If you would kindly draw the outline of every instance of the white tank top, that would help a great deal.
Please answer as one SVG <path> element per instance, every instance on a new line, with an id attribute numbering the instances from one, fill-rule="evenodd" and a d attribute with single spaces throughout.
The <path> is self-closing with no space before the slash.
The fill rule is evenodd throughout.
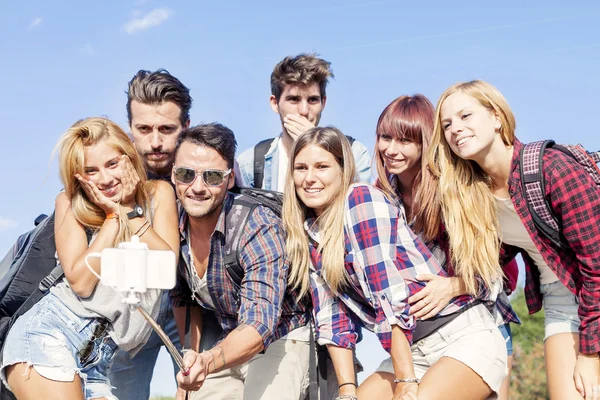
<path id="1" fill-rule="evenodd" d="M 495 196 L 500 227 L 501 238 L 504 243 L 523 249 L 532 258 L 540 273 L 540 283 L 543 284 L 553 283 L 559 280 L 555 273 L 549 268 L 534 243 L 518 215 L 510 198 L 508 199 L 501 199 Z"/>

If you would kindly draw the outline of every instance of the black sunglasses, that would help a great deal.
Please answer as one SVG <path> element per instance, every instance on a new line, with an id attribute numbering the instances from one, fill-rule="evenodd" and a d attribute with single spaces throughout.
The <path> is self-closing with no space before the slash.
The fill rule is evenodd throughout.
<path id="1" fill-rule="evenodd" d="M 91 354 L 93 350 L 95 341 L 103 337 L 107 331 L 108 327 L 108 323 L 99 323 L 95 328 L 91 338 L 83 343 L 82 349 L 78 353 L 81 363 L 85 362 Z"/>
<path id="2" fill-rule="evenodd" d="M 179 183 L 186 184 L 192 184 L 195 180 L 199 173 L 201 175 L 204 183 L 208 186 L 218 186 L 222 184 L 227 176 L 231 173 L 231 169 L 225 170 L 208 169 L 200 172 L 188 167 L 174 167 L 173 169 L 175 178 Z"/>

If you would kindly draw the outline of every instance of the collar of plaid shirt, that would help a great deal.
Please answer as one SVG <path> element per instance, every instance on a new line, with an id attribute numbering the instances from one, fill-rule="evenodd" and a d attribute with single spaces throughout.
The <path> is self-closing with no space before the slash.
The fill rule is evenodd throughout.
<path id="1" fill-rule="evenodd" d="M 306 303 L 296 301 L 295 294 L 287 290 L 287 262 L 284 256 L 284 245 L 281 222 L 270 209 L 255 209 L 249 217 L 245 229 L 257 229 L 256 235 L 243 234 L 240 243 L 241 259 L 253 267 L 245 271 L 245 279 L 240 287 L 234 283 L 223 265 L 223 249 L 225 238 L 225 215 L 231 210 L 234 198 L 233 193 L 228 193 L 211 239 L 211 253 L 206 271 L 206 277 L 216 313 L 225 334 L 240 324 L 246 324 L 256 328 L 263 338 L 265 348 L 273 341 L 308 323 L 309 317 Z M 190 269 L 189 246 L 187 234 L 188 216 L 182 208 L 180 214 L 181 254 L 184 261 L 183 266 Z M 191 287 L 191 275 L 188 270 L 180 270 L 187 282 Z M 197 302 L 206 307 L 200 299 L 196 298 Z"/>

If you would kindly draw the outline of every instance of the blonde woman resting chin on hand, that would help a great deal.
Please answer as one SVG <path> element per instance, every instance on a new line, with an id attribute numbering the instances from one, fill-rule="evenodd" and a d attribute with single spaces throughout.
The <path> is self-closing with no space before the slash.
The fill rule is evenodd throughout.
<path id="1" fill-rule="evenodd" d="M 179 251 L 179 240 L 176 205 L 172 188 L 166 182 L 147 182 L 143 165 L 126 133 L 106 118 L 87 118 L 76 123 L 63 135 L 58 144 L 60 174 L 65 190 L 57 196 L 55 207 L 55 240 L 58 259 L 65 273 L 65 279 L 52 288 L 48 294 L 15 322 L 6 339 L 0 372 L 3 380 L 19 400 L 38 399 L 115 399 L 107 375 L 115 350 L 119 347 L 133 355 L 141 348 L 150 335 L 151 329 L 140 313 L 122 302 L 120 297 L 112 288 L 102 285 L 85 264 L 86 255 L 114 246 L 136 234 L 150 249 Z M 141 304 L 151 315 L 156 316 L 161 298 L 159 290 L 149 290 L 141 296 Z M 100 271 L 99 259 L 89 262 L 97 275 Z"/>
<path id="2" fill-rule="evenodd" d="M 380 191 L 369 185 L 354 183 L 355 167 L 350 146 L 344 135 L 333 127 L 311 129 L 299 137 L 292 150 L 287 185 L 284 191 L 283 219 L 288 235 L 286 246 L 290 263 L 290 283 L 304 295 L 310 295 L 313 302 L 317 341 L 328 348 L 338 378 L 340 399 L 421 399 L 485 399 L 497 392 L 506 374 L 506 351 L 503 339 L 486 307 L 469 295 L 453 298 L 433 322 L 416 322 L 407 300 L 426 286 L 415 278 L 417 274 L 446 275 L 427 247 L 409 229 L 402 211 Z M 379 367 L 385 374 L 376 373 L 369 387 L 356 387 L 352 353 L 357 337 L 357 326 L 363 326 L 377 335 L 383 347 L 392 356 Z"/>

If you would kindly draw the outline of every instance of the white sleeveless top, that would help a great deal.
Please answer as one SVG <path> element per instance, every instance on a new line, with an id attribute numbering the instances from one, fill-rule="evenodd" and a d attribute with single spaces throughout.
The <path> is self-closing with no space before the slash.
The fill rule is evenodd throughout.
<path id="1" fill-rule="evenodd" d="M 553 283 L 559 280 L 555 273 L 549 268 L 534 243 L 518 215 L 510 198 L 506 199 L 501 199 L 495 196 L 496 201 L 502 241 L 507 244 L 523 249 L 532 258 L 540 273 L 540 283 L 543 284 Z"/>
<path id="2" fill-rule="evenodd" d="M 130 353 L 131 358 L 142 348 L 149 338 L 152 332 L 152 328 L 139 311 L 134 307 L 122 302 L 123 296 L 114 289 L 99 282 L 91 295 L 84 299 L 77 296 L 68 283 L 66 278 L 49 290 L 56 296 L 75 314 L 83 318 L 101 318 L 106 320 L 110 323 L 109 335 L 119 348 Z M 162 294 L 161 289 L 149 289 L 144 293 L 137 293 L 140 304 L 156 322 L 159 313 Z M 150 213 L 150 218 L 153 219 L 154 209 L 152 201 Z M 91 239 L 90 244 L 94 241 L 97 234 L 97 230 Z"/>

